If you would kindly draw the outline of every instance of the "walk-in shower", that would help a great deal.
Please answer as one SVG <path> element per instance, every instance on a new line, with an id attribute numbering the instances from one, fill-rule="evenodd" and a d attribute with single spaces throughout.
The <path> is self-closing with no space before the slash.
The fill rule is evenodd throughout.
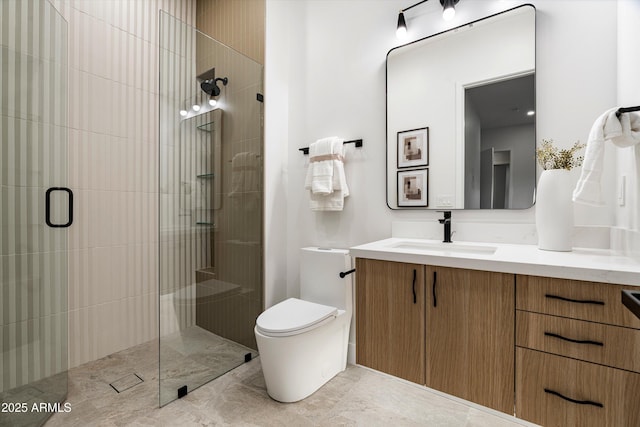
<path id="1" fill-rule="evenodd" d="M 164 405 L 252 358 L 257 354 L 253 326 L 263 306 L 262 245 L 263 156 L 262 121 L 262 66 L 239 53 L 166 14 L 160 13 L 160 165 L 159 169 L 160 239 L 160 404 Z"/>
<path id="2" fill-rule="evenodd" d="M 46 0 L 0 1 L 0 233 L 0 381 L 0 426 L 39 426 L 53 413 L 67 411 L 67 369 L 97 361 L 90 385 L 115 391 L 118 379 L 140 377 L 144 382 L 119 395 L 123 399 L 155 380 L 155 361 L 149 360 L 149 348 L 159 348 L 161 405 L 256 356 L 253 324 L 262 307 L 262 105 L 257 95 L 262 92 L 262 66 L 162 12 L 157 28 L 157 3 L 130 0 L 117 7 L 94 7 L 94 2 L 56 2 L 62 15 Z M 194 16 L 195 2 L 169 1 L 161 3 L 181 16 Z M 136 363 L 143 357 L 147 370 L 131 370 L 121 362 L 123 349 Z M 72 385 L 70 395 L 92 395 Z M 151 24 L 131 27 L 141 15 Z M 111 47 L 103 52 L 95 47 L 107 40 Z M 142 356 L 132 356 L 139 345 L 145 347 Z M 152 71 L 159 65 L 159 86 Z M 91 88 L 105 88 L 98 97 Z M 136 20 L 128 13 L 136 8 Z M 125 62 L 120 52 L 130 53 Z"/>

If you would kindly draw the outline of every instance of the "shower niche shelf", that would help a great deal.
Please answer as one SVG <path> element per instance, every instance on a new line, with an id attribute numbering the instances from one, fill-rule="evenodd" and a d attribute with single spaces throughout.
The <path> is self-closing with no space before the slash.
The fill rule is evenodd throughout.
<path id="1" fill-rule="evenodd" d="M 221 163 L 221 150 L 222 110 L 215 109 L 200 117 L 201 122 L 194 127 L 199 131 L 196 140 L 199 144 L 196 160 L 192 173 L 199 185 L 196 186 L 196 196 L 193 201 L 192 209 L 194 209 L 192 216 L 194 225 L 203 229 L 206 233 L 208 228 L 216 229 L 217 219 L 216 211 L 221 207 L 221 183 L 220 179 Z"/>

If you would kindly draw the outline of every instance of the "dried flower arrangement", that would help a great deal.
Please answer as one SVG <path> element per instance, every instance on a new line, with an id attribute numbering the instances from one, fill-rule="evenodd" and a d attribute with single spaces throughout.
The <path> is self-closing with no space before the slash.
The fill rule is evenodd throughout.
<path id="1" fill-rule="evenodd" d="M 551 139 L 547 140 L 543 139 L 541 144 L 536 150 L 538 162 L 544 170 L 559 169 L 571 170 L 572 168 L 581 166 L 584 158 L 583 156 L 576 156 L 576 152 L 586 146 L 586 144 L 580 144 L 578 140 L 570 149 L 559 149 L 553 145 L 553 140 Z"/>

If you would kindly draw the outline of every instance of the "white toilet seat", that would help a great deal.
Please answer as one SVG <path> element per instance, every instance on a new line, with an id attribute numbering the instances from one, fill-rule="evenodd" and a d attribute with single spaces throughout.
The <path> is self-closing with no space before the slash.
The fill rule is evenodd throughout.
<path id="1" fill-rule="evenodd" d="M 271 307 L 262 313 L 256 320 L 256 327 L 259 332 L 265 336 L 278 337 L 282 337 L 296 335 L 307 332 L 334 320 L 338 316 L 339 312 L 337 308 L 294 298 L 290 298 Z"/>

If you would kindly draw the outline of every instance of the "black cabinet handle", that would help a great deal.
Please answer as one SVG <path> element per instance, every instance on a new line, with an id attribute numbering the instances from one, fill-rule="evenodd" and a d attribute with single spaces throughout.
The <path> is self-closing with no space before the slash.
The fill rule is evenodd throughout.
<path id="1" fill-rule="evenodd" d="M 54 228 L 64 228 L 68 227 L 72 224 L 73 220 L 73 194 L 72 190 L 66 187 L 52 187 L 47 189 L 45 195 L 45 221 L 48 226 Z M 51 222 L 51 193 L 55 191 L 63 191 L 68 193 L 68 219 L 67 223 L 61 224 L 55 224 Z"/>
<path id="2" fill-rule="evenodd" d="M 601 342 L 589 340 L 577 340 L 569 338 L 564 337 L 558 334 L 553 333 L 549 332 L 544 332 L 544 335 L 547 336 L 556 338 L 574 343 L 583 344 L 589 344 L 598 346 L 602 346 L 605 345 Z"/>
<path id="3" fill-rule="evenodd" d="M 597 402 L 586 400 L 576 400 L 565 396 L 558 392 L 545 388 L 543 392 L 554 395 L 568 401 L 576 404 L 585 405 L 590 405 L 602 408 L 604 407 L 603 404 Z"/>
<path id="4" fill-rule="evenodd" d="M 555 299 L 564 301 L 569 302 L 584 304 L 605 305 L 605 302 L 601 301 L 589 300 L 578 300 L 564 297 L 551 294 L 545 294 L 545 297 L 551 299 Z"/>
<path id="5" fill-rule="evenodd" d="M 413 271 L 413 281 L 412 285 L 413 297 L 413 303 L 416 304 L 417 302 L 416 290 L 415 286 L 416 284 L 416 280 L 417 272 L 415 268 Z"/>
<path id="6" fill-rule="evenodd" d="M 437 281 L 437 273 L 435 270 L 433 273 L 432 296 L 433 296 L 433 307 L 436 307 L 437 305 L 436 287 Z"/>

